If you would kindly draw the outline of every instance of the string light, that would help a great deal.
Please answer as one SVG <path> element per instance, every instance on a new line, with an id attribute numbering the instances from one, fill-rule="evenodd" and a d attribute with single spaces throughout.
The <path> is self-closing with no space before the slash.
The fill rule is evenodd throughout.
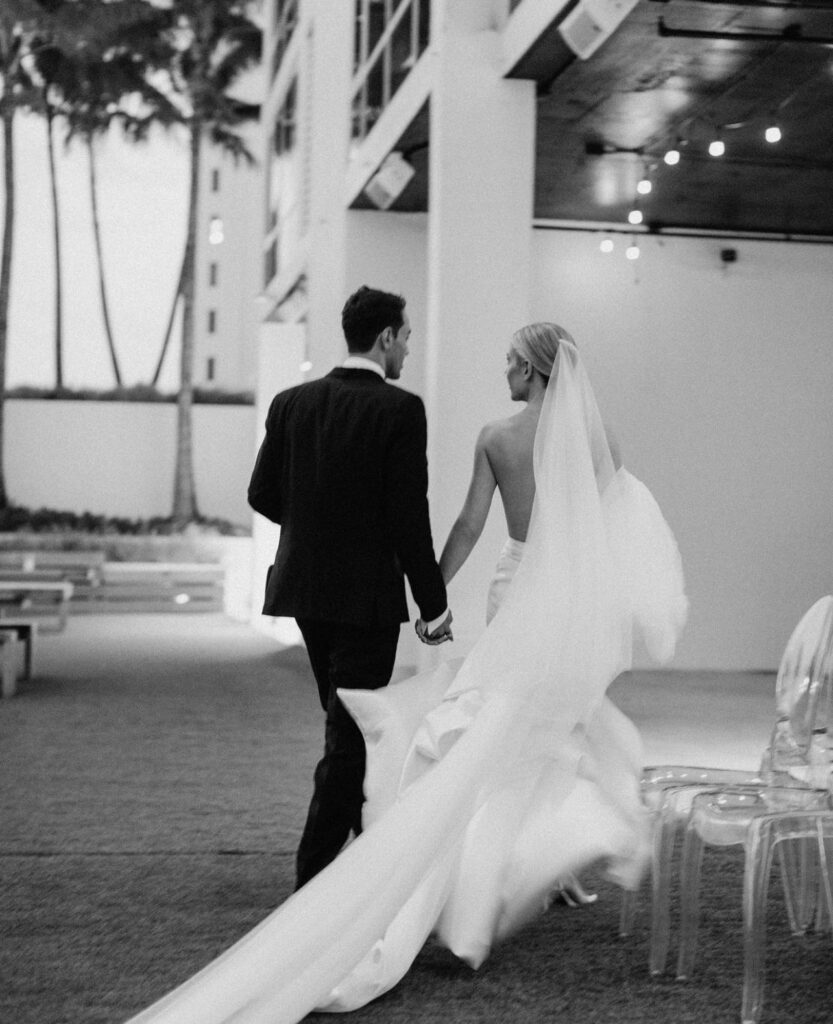
<path id="1" fill-rule="evenodd" d="M 725 144 L 718 134 L 709 144 L 708 151 L 712 157 L 720 157 L 724 155 L 725 151 Z"/>
<path id="2" fill-rule="evenodd" d="M 782 137 L 782 133 L 781 129 L 777 123 L 769 124 L 765 130 L 764 136 L 767 143 L 773 144 L 779 142 Z"/>
<path id="3" fill-rule="evenodd" d="M 640 195 L 648 195 L 652 190 L 652 182 L 647 177 L 643 177 L 637 184 L 636 189 Z"/>
<path id="4" fill-rule="evenodd" d="M 666 165 L 673 166 L 679 163 L 680 159 L 679 140 L 677 140 L 675 144 L 665 153 L 663 159 Z"/>
<path id="5" fill-rule="evenodd" d="M 628 220 L 630 224 L 635 225 L 641 224 L 643 220 L 643 215 L 641 210 L 637 209 L 632 209 L 628 215 Z"/>
<path id="6" fill-rule="evenodd" d="M 614 249 L 614 241 L 610 238 L 604 238 L 601 242 L 599 247 L 601 252 L 607 254 L 611 253 Z"/>
<path id="7" fill-rule="evenodd" d="M 628 260 L 635 260 L 639 258 L 640 254 L 640 250 L 634 238 L 631 245 L 627 249 L 625 255 Z"/>

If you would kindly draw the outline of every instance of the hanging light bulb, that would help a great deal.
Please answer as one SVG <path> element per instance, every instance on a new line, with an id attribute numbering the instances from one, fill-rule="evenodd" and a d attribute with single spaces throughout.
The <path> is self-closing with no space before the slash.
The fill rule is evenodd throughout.
<path id="1" fill-rule="evenodd" d="M 614 249 L 614 241 L 610 238 L 604 238 L 601 242 L 599 247 L 601 252 L 607 254 L 611 253 Z"/>
<path id="2" fill-rule="evenodd" d="M 641 210 L 635 208 L 630 211 L 628 215 L 628 220 L 630 224 L 635 225 L 641 224 L 643 220 L 643 215 Z"/>
<path id="3" fill-rule="evenodd" d="M 639 195 L 648 195 L 652 190 L 652 182 L 647 177 L 643 177 L 637 184 L 636 189 Z"/>
<path id="4" fill-rule="evenodd" d="M 773 121 L 765 130 L 764 136 L 767 142 L 773 144 L 779 142 L 782 137 L 782 132 L 778 124 Z"/>
<path id="5" fill-rule="evenodd" d="M 725 151 L 725 144 L 719 134 L 710 142 L 708 149 L 709 154 L 713 157 L 720 157 L 724 155 Z"/>
<path id="6" fill-rule="evenodd" d="M 626 249 L 625 255 L 628 260 L 635 260 L 639 258 L 640 254 L 640 250 L 634 238 L 631 245 Z"/>

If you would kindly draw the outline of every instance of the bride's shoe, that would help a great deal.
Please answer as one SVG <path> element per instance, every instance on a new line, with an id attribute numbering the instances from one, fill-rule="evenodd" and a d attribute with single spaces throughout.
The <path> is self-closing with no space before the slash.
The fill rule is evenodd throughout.
<path id="1" fill-rule="evenodd" d="M 554 902 L 560 902 L 569 907 L 574 908 L 593 903 L 598 900 L 598 894 L 588 893 L 575 875 L 570 874 L 560 879 L 556 888 L 552 891 L 549 902 L 550 907 Z"/>

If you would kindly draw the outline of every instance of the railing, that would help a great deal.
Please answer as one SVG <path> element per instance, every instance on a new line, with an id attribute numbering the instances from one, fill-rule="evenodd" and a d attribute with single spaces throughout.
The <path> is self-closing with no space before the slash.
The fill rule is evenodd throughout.
<path id="1" fill-rule="evenodd" d="M 360 141 L 366 136 L 427 47 L 430 39 L 430 0 L 357 0 L 352 110 L 352 138 Z"/>

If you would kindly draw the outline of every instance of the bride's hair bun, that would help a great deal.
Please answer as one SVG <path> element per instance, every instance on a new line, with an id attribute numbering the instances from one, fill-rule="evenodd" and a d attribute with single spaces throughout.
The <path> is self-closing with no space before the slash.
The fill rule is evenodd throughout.
<path id="1" fill-rule="evenodd" d="M 513 334 L 513 346 L 523 358 L 527 359 L 536 370 L 548 379 L 551 374 L 560 343 L 565 342 L 575 347 L 575 342 L 571 334 L 561 326 L 550 322 L 540 322 L 526 325 Z"/>

